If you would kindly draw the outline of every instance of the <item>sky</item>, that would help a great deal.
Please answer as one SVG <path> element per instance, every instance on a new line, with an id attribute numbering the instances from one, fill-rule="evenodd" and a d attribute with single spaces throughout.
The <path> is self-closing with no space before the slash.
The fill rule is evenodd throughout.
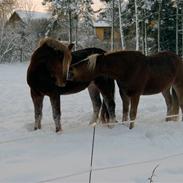
<path id="1" fill-rule="evenodd" d="M 42 4 L 42 0 L 19 0 L 20 2 L 20 7 L 23 9 L 35 11 L 45 11 L 45 8 Z M 101 0 L 94 0 L 94 3 L 93 8 L 96 10 L 102 7 L 103 4 L 99 1 Z"/>

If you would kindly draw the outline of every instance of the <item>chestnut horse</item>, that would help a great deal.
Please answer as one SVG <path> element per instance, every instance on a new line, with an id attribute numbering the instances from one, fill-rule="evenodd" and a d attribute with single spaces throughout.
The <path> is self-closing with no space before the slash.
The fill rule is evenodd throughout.
<path id="1" fill-rule="evenodd" d="M 170 87 L 172 86 L 176 93 L 182 111 L 183 113 L 183 82 L 181 81 L 182 63 L 181 59 L 175 54 L 170 52 L 161 52 L 157 54 L 150 56 L 144 56 L 141 52 L 135 51 L 120 51 L 116 52 L 108 53 L 92 56 L 76 64 L 71 65 L 68 77 L 68 80 L 77 81 L 90 81 L 100 76 L 109 76 L 116 80 L 119 88 L 120 94 L 124 104 L 123 109 L 124 117 L 123 115 L 123 120 L 127 120 L 128 110 L 130 103 L 130 114 L 129 114 L 131 122 L 130 125 L 130 129 L 134 127 L 134 120 L 136 119 L 137 109 L 140 97 L 140 95 L 150 95 L 162 92 L 165 98 L 167 104 L 170 104 L 171 96 L 169 92 Z"/>
<path id="2" fill-rule="evenodd" d="M 35 124 L 34 129 L 41 129 L 41 122 L 42 114 L 43 100 L 45 95 L 49 96 L 51 102 L 54 122 L 56 127 L 56 132 L 62 130 L 60 120 L 61 111 L 60 110 L 60 95 L 70 94 L 78 92 L 88 87 L 89 93 L 92 100 L 93 106 L 93 115 L 90 123 L 96 122 L 98 117 L 101 105 L 100 91 L 104 99 L 105 103 L 103 106 L 103 116 L 109 116 L 109 120 L 113 120 L 115 117 L 114 89 L 114 80 L 106 77 L 99 77 L 94 80 L 90 86 L 90 81 L 84 82 L 74 82 L 68 81 L 66 84 L 66 79 L 68 64 L 72 63 L 76 63 L 81 60 L 86 58 L 90 55 L 94 53 L 104 53 L 105 51 L 101 49 L 97 48 L 89 48 L 73 52 L 71 50 L 73 45 L 66 46 L 55 40 L 50 38 L 46 38 L 41 41 L 39 46 L 34 52 L 31 58 L 31 61 L 27 71 L 27 82 L 30 87 L 31 96 L 34 106 L 35 120 Z"/>

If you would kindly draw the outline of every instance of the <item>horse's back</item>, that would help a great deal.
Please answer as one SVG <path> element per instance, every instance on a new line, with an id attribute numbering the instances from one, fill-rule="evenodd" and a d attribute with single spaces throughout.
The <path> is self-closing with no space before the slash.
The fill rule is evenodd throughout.
<path id="1" fill-rule="evenodd" d="M 145 88 L 144 89 L 144 94 L 151 94 L 158 93 L 164 89 L 170 87 L 176 78 L 177 76 L 178 70 L 181 64 L 180 59 L 177 55 L 171 52 L 161 52 L 159 53 L 151 56 L 147 56 L 146 61 L 146 67 L 147 65 L 146 73 L 148 77 Z"/>
<path id="2" fill-rule="evenodd" d="M 169 52 L 165 51 L 167 52 L 161 52 L 155 55 L 149 56 L 146 57 L 146 63 L 148 70 L 149 73 L 158 75 L 158 73 L 163 76 L 164 75 L 169 73 L 171 75 L 176 75 L 178 69 L 181 63 L 181 59 L 174 53 L 173 52 Z"/>

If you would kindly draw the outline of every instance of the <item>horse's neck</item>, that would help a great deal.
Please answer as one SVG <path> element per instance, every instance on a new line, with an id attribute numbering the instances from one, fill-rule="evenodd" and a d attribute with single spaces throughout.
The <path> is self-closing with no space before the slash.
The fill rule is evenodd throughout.
<path id="1" fill-rule="evenodd" d="M 98 57 L 97 62 L 97 68 L 99 68 L 99 72 L 103 75 L 107 75 L 113 78 L 113 79 L 117 79 L 121 78 L 122 79 L 126 77 L 127 74 L 128 76 L 130 71 L 131 73 L 135 72 L 140 69 L 138 68 L 142 66 L 144 67 L 143 61 L 143 57 L 137 52 L 115 52 L 113 53 Z"/>
<path id="2" fill-rule="evenodd" d="M 113 78 L 113 79 L 117 79 L 119 74 L 119 72 L 123 72 L 123 68 L 125 68 L 125 65 L 123 64 L 125 60 L 121 59 L 121 57 L 111 54 L 107 55 L 100 56 L 97 58 L 97 62 L 96 66 L 98 66 L 95 68 L 98 68 L 98 72 L 102 75 L 107 75 Z"/>

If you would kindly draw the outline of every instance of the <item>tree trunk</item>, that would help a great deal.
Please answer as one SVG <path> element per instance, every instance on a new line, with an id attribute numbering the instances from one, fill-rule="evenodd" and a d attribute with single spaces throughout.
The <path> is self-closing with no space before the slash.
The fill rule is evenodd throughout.
<path id="1" fill-rule="evenodd" d="M 135 5 L 135 18 L 136 32 L 136 50 L 139 50 L 139 26 L 138 13 L 137 0 L 134 1 Z"/>
<path id="2" fill-rule="evenodd" d="M 111 34 L 111 50 L 114 50 L 114 0 L 112 0 L 112 21 Z"/>
<path id="3" fill-rule="evenodd" d="M 147 25 L 145 20 L 144 27 L 144 51 L 145 55 L 148 55 L 148 51 L 147 38 Z"/>
<path id="4" fill-rule="evenodd" d="M 78 16 L 76 14 L 75 23 L 75 52 L 77 50 L 78 42 Z"/>
<path id="5" fill-rule="evenodd" d="M 121 8 L 121 0 L 118 0 L 118 6 L 119 14 L 119 18 L 120 32 L 121 43 L 121 47 L 124 51 L 125 47 L 124 40 L 124 35 L 122 23 L 121 12 L 122 11 Z"/>
<path id="6" fill-rule="evenodd" d="M 176 2 L 176 53 L 178 56 L 179 52 L 178 46 L 179 38 L 179 27 L 178 23 L 179 15 L 178 16 L 179 10 L 178 12 L 179 8 L 178 6 L 179 6 L 178 0 Z"/>
<path id="7" fill-rule="evenodd" d="M 182 21 L 181 24 L 182 22 L 181 28 L 182 26 L 181 30 L 182 29 L 181 31 L 182 35 L 182 59 L 183 57 L 183 6 L 181 12 Z"/>
<path id="8" fill-rule="evenodd" d="M 72 17 L 71 14 L 72 16 L 71 9 L 69 9 L 69 10 L 69 43 L 72 43 Z"/>
<path id="9" fill-rule="evenodd" d="M 162 51 L 161 50 L 160 39 L 160 26 L 161 16 L 161 12 L 162 2 L 163 1 L 159 0 L 159 4 L 158 17 L 158 52 Z"/>

